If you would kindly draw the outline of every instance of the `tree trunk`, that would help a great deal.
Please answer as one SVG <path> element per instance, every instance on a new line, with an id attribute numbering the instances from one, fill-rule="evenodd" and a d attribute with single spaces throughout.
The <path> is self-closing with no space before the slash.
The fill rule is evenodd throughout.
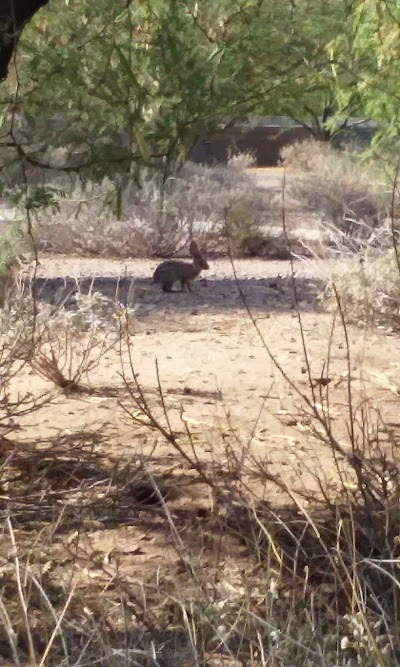
<path id="1" fill-rule="evenodd" d="M 47 4 L 48 0 L 0 0 L 0 82 L 4 80 L 8 73 L 8 69 L 20 35 L 23 28 L 40 8 Z"/>

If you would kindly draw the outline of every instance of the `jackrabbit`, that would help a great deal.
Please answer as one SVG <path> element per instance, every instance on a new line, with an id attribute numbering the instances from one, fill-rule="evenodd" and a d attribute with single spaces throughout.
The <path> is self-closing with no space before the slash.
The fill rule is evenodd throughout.
<path id="1" fill-rule="evenodd" d="M 173 284 L 179 281 L 181 284 L 181 291 L 184 291 L 185 287 L 191 292 L 191 281 L 199 275 L 203 269 L 209 269 L 209 265 L 200 252 L 196 242 L 192 241 L 189 248 L 190 254 L 193 259 L 192 264 L 178 260 L 167 260 L 158 265 L 153 275 L 153 281 L 162 285 L 163 292 L 171 292 Z"/>

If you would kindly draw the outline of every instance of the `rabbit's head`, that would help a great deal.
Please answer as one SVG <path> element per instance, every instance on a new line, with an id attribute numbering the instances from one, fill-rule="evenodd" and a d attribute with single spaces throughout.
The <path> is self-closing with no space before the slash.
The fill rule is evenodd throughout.
<path id="1" fill-rule="evenodd" d="M 209 269 L 209 266 L 204 256 L 201 254 L 196 242 L 193 239 L 190 244 L 189 249 L 190 254 L 193 259 L 194 263 L 195 264 L 205 270 Z"/>

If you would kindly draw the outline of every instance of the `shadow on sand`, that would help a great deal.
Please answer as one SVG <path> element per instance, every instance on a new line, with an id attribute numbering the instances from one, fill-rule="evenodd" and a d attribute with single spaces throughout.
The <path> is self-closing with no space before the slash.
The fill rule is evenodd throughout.
<path id="1" fill-rule="evenodd" d="M 77 310 L 77 295 L 98 292 L 112 303 L 118 302 L 126 306 L 135 307 L 138 318 L 147 311 L 162 312 L 166 310 L 185 313 L 199 307 L 203 311 L 217 312 L 244 309 L 244 300 L 249 308 L 259 312 L 283 311 L 294 309 L 295 302 L 292 278 L 278 276 L 270 278 L 249 278 L 199 279 L 193 283 L 192 293 L 184 293 L 180 292 L 164 293 L 149 279 L 120 278 L 106 276 L 80 279 L 62 278 L 39 278 L 35 281 L 37 300 L 56 306 L 63 306 L 69 310 Z M 312 311 L 319 310 L 318 297 L 326 286 L 323 280 L 300 277 L 296 279 L 297 304 L 302 311 Z M 24 285 L 24 291 L 28 292 L 33 286 L 27 281 Z"/>

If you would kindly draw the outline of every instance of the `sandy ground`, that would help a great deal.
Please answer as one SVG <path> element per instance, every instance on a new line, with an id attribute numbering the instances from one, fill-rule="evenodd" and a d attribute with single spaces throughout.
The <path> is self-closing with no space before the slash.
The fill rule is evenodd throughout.
<path id="1" fill-rule="evenodd" d="M 169 502 L 170 511 L 181 512 L 190 502 L 194 508 L 209 507 L 211 500 L 205 488 L 191 482 L 197 477 L 186 460 L 157 432 L 135 422 L 140 413 L 134 399 L 139 396 L 133 386 L 131 397 L 122 376 L 131 384 L 134 372 L 151 408 L 164 426 L 173 430 L 189 457 L 197 459 L 209 473 L 234 479 L 236 474 L 261 499 L 280 503 L 280 493 L 268 480 L 268 471 L 281 474 L 284 481 L 299 491 L 317 492 L 316 472 L 329 483 L 335 484 L 335 468 L 328 450 L 311 429 L 308 415 L 313 408 L 329 410 L 333 430 L 339 442 L 348 447 L 348 370 L 350 366 L 354 405 L 358 415 L 366 395 L 372 411 L 378 411 L 394 428 L 398 425 L 398 387 L 400 339 L 377 332 L 367 334 L 358 327 L 349 327 L 349 347 L 347 351 L 342 328 L 337 323 L 332 334 L 332 316 L 322 310 L 317 299 L 326 281 L 338 267 L 333 260 L 296 262 L 297 307 L 295 302 L 289 262 L 242 260 L 235 262 L 235 275 L 230 260 L 212 261 L 210 270 L 193 285 L 193 293 L 164 294 L 150 279 L 156 262 L 64 257 L 42 257 L 39 269 L 39 301 L 62 302 L 73 310 L 77 279 L 83 290 L 94 289 L 135 307 L 129 355 L 125 342 L 121 349 L 106 352 L 84 381 L 92 390 L 85 395 L 61 395 L 29 421 L 29 432 L 44 440 L 62 433 L 73 439 L 83 433 L 98 432 L 105 440 L 98 446 L 118 460 L 147 461 L 152 471 L 175 475 L 177 487 L 186 489 Z M 121 529 L 89 530 L 84 539 L 103 553 L 117 549 L 128 572 L 138 572 L 142 563 L 157 565 L 177 558 L 170 538 L 153 531 L 149 551 L 149 531 L 139 524 Z M 15 387 L 38 395 L 51 386 L 30 369 Z M 327 387 L 320 384 L 321 376 L 328 379 Z M 229 540 L 225 544 L 227 553 L 233 548 Z M 191 443 L 187 437 L 186 428 L 191 432 Z"/>
<path id="2" fill-rule="evenodd" d="M 288 439 L 283 433 L 280 415 L 298 405 L 295 388 L 290 388 L 282 373 L 297 387 L 306 392 L 309 383 L 306 358 L 299 323 L 299 313 L 312 379 L 316 382 L 329 371 L 332 412 L 340 409 L 335 404 L 335 395 L 343 399 L 341 388 L 347 378 L 347 354 L 342 328 L 337 323 L 331 339 L 332 315 L 322 311 L 318 298 L 326 281 L 338 268 L 334 261 L 304 261 L 295 264 L 297 299 L 296 308 L 289 263 L 257 260 L 238 260 L 233 267 L 228 259 L 212 262 L 210 270 L 194 283 L 193 292 L 165 294 L 149 278 L 157 262 L 138 260 L 124 263 L 114 260 L 50 257 L 40 260 L 39 299 L 74 307 L 74 292 L 79 278 L 82 291 L 90 289 L 132 305 L 136 309 L 130 343 L 134 368 L 146 393 L 157 394 L 157 365 L 160 382 L 169 399 L 171 411 L 187 410 L 205 431 L 217 423 L 219 429 L 227 427 L 220 423 L 229 417 L 230 424 L 247 440 L 251 433 L 261 455 L 285 451 Z M 374 401 L 391 403 L 398 375 L 400 343 L 399 338 L 349 327 L 350 360 L 354 389 L 364 387 Z M 117 396 L 110 400 L 92 400 L 90 409 L 76 401 L 63 400 L 62 407 L 58 406 L 52 427 L 71 428 L 71 405 L 75 424 L 88 429 L 98 422 L 99 410 L 108 413 L 119 400 Z M 113 351 L 106 354 L 88 379 L 92 385 L 120 387 L 122 363 L 127 373 L 127 354 Z M 30 375 L 30 381 L 35 390 L 36 375 Z M 290 437 L 302 441 L 301 432 Z"/>

